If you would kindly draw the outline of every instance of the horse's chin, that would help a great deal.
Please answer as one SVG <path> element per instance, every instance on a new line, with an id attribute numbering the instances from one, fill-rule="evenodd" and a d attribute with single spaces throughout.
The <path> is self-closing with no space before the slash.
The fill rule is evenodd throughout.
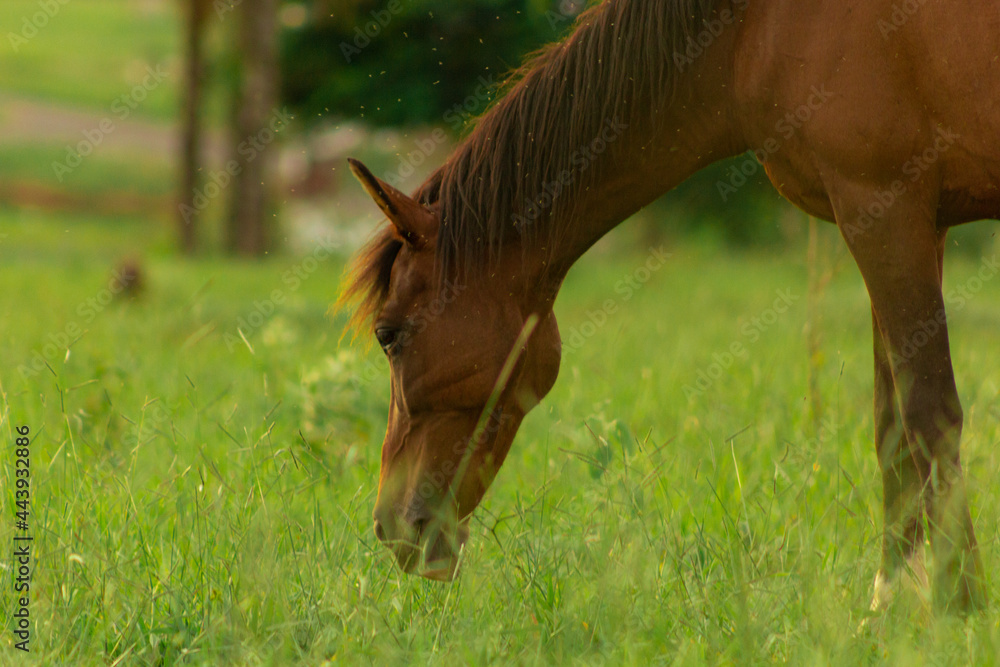
<path id="1" fill-rule="evenodd" d="M 439 567 L 423 569 L 418 572 L 419 576 L 433 581 L 444 582 L 449 582 L 455 580 L 457 573 L 457 560 L 449 563 L 442 567 Z M 438 565 L 436 563 L 430 565 Z"/>
<path id="2" fill-rule="evenodd" d="M 458 555 L 449 553 L 443 557 L 438 557 L 426 560 L 415 558 L 404 560 L 397 557 L 397 561 L 404 572 L 420 576 L 433 581 L 448 582 L 456 578 L 458 571 L 459 559 Z"/>
<path id="3" fill-rule="evenodd" d="M 459 569 L 460 555 L 468 538 L 468 530 L 465 525 L 461 525 L 455 534 L 448 536 L 439 534 L 432 544 L 425 543 L 422 549 L 418 550 L 413 548 L 396 552 L 397 561 L 405 573 L 418 575 L 432 581 L 447 582 L 452 581 L 456 578 Z"/>

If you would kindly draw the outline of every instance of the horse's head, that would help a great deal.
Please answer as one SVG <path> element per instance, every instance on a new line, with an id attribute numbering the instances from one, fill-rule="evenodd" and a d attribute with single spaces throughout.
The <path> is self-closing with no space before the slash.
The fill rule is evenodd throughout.
<path id="1" fill-rule="evenodd" d="M 403 570 L 446 581 L 455 575 L 460 550 L 468 535 L 467 522 L 503 462 L 524 415 L 548 392 L 557 377 L 560 355 L 560 341 L 549 295 L 541 294 L 519 248 L 503 254 L 497 262 L 464 271 L 442 273 L 437 256 L 438 215 L 434 207 L 426 206 L 373 176 L 367 168 L 352 159 L 350 167 L 391 223 L 355 261 L 353 276 L 344 296 L 362 301 L 355 316 L 370 322 L 377 342 L 389 359 L 391 382 L 388 424 L 382 450 L 378 497 L 374 509 L 375 533 L 394 553 Z"/>

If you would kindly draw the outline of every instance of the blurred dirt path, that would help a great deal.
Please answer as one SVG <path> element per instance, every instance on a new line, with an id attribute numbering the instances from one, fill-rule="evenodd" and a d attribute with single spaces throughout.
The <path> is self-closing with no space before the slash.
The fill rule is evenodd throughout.
<path id="1" fill-rule="evenodd" d="M 83 110 L 17 96 L 0 91 L 0 144 L 65 144 L 72 147 L 83 141 L 96 142 L 99 137 L 101 151 L 161 155 L 164 159 L 172 161 L 179 150 L 179 132 L 175 123 L 150 121 L 135 118 L 133 114 L 122 117 L 127 108 L 118 113 Z M 207 157 L 214 162 L 223 156 L 223 145 L 219 136 L 209 133 L 205 147 Z"/>

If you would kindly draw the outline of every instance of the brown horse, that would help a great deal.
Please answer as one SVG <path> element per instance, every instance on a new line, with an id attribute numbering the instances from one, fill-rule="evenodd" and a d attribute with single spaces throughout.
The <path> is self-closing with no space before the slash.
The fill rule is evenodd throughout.
<path id="1" fill-rule="evenodd" d="M 441 580 L 454 577 L 469 518 L 507 454 L 522 418 L 553 386 L 560 362 L 560 338 L 551 307 L 567 271 L 588 248 L 624 219 L 711 162 L 752 150 L 781 194 L 808 213 L 836 223 L 859 267 L 871 298 L 875 361 L 875 446 L 883 475 L 885 528 L 874 606 L 884 606 L 892 582 L 922 553 L 925 525 L 932 547 L 934 600 L 945 609 L 969 609 L 985 604 L 983 576 L 958 453 L 963 418 L 951 364 L 942 290 L 942 261 L 948 227 L 1000 213 L 1000 2 L 917 0 L 610 0 L 582 14 L 569 38 L 542 51 L 514 75 L 503 97 L 483 116 L 449 159 L 411 197 L 397 191 L 353 160 L 350 167 L 390 221 L 355 260 L 342 300 L 357 303 L 354 325 L 370 326 L 391 364 L 391 402 L 375 514 L 375 531 L 405 570 Z"/>

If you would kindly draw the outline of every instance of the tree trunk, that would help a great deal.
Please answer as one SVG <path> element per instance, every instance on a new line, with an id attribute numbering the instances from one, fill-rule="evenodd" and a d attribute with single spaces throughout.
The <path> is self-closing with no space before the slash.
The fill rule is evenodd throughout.
<path id="1" fill-rule="evenodd" d="M 178 228 L 180 250 L 186 254 L 193 254 L 197 248 L 197 232 L 199 212 L 195 205 L 195 193 L 200 181 L 199 177 L 202 161 L 200 148 L 202 132 L 200 117 L 204 68 L 203 36 L 209 3 L 204 0 L 184 0 L 185 22 L 185 78 L 182 123 L 180 178 L 180 190 L 178 198 Z"/>
<path id="2" fill-rule="evenodd" d="M 233 195 L 228 223 L 227 246 L 230 252 L 250 256 L 263 255 L 270 245 L 269 224 L 273 213 L 270 186 L 274 170 L 275 136 L 285 123 L 276 107 L 278 87 L 277 46 L 277 0 L 244 0 L 239 7 L 238 50 L 240 65 L 240 79 L 234 97 L 232 145 L 232 159 L 241 166 L 234 178 Z"/>

